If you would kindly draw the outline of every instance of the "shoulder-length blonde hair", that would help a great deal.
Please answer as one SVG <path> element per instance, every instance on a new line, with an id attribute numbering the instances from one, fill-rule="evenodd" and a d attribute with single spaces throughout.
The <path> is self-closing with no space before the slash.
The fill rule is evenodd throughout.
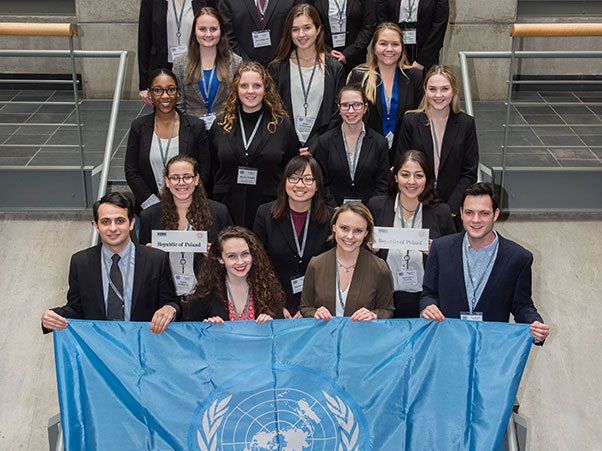
<path id="1" fill-rule="evenodd" d="M 407 113 L 424 113 L 427 117 L 429 125 L 430 123 L 430 110 L 427 96 L 426 94 L 428 87 L 429 80 L 435 75 L 441 75 L 448 79 L 452 88 L 453 96 L 450 107 L 452 112 L 456 115 L 464 110 L 460 106 L 459 95 L 459 91 L 456 77 L 450 67 L 443 65 L 434 65 L 427 73 L 424 80 L 424 88 L 425 94 L 417 109 L 409 111 Z"/>
<path id="2" fill-rule="evenodd" d="M 361 84 L 364 88 L 368 100 L 373 103 L 376 101 L 377 91 L 381 83 L 381 77 L 378 68 L 378 59 L 376 53 L 376 46 L 382 33 L 387 30 L 391 30 L 398 34 L 401 44 L 401 55 L 398 63 L 398 67 L 403 75 L 407 77 L 405 71 L 412 68 L 407 59 L 407 54 L 403 40 L 403 32 L 397 24 L 390 22 L 383 22 L 376 27 L 373 37 L 368 48 L 368 62 L 357 67 L 358 70 L 364 73 Z"/>
<path id="3" fill-rule="evenodd" d="M 268 111 L 271 115 L 271 120 L 267 123 L 267 128 L 270 133 L 274 133 L 279 123 L 281 123 L 283 118 L 288 118 L 288 115 L 284 108 L 282 100 L 276 88 L 273 80 L 263 65 L 257 62 L 243 62 L 236 71 L 229 89 L 225 103 L 221 119 L 218 124 L 225 132 L 230 133 L 233 129 L 238 119 L 238 113 L 241 103 L 238 94 L 238 87 L 242 74 L 249 71 L 255 72 L 259 74 L 264 85 L 263 105 L 267 107 Z"/>

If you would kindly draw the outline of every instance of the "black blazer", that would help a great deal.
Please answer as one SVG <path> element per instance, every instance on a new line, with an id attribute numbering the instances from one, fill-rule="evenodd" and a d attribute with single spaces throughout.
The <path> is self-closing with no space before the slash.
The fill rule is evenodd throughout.
<path id="1" fill-rule="evenodd" d="M 160 250 L 136 244 L 131 313 L 131 321 L 149 322 L 157 310 L 166 305 L 174 306 L 179 317 L 180 309 L 178 304 L 170 267 L 168 254 Z M 106 320 L 106 309 L 104 299 L 101 264 L 101 244 L 78 252 L 72 256 L 69 273 L 69 286 L 66 305 L 51 309 L 56 313 L 66 318 L 93 320 Z M 45 333 L 50 331 L 44 328 Z"/>
<path id="2" fill-rule="evenodd" d="M 154 129 L 154 113 L 137 118 L 132 123 L 129 134 L 125 158 L 125 174 L 128 184 L 136 199 L 137 203 L 141 204 L 153 194 L 158 195 L 158 190 L 149 158 Z M 210 160 L 208 139 L 204 123 L 200 120 L 178 111 L 180 119 L 179 136 L 179 153 L 189 155 L 195 158 L 198 162 L 201 179 L 206 185 L 210 175 Z"/>
<path id="3" fill-rule="evenodd" d="M 149 75 L 152 70 L 168 66 L 167 29 L 166 19 L 167 17 L 167 9 L 170 2 L 163 0 L 141 0 L 139 16 L 138 37 L 139 90 L 146 90 L 150 85 Z M 205 6 L 211 6 L 216 7 L 215 0 L 192 0 L 192 6 L 194 13 Z M 182 36 L 182 43 L 188 44 L 188 36 Z"/>
<path id="4" fill-rule="evenodd" d="M 266 110 L 257 133 L 249 148 L 249 159 L 245 159 L 241 132 L 238 120 L 230 133 L 226 133 L 219 125 L 217 120 L 213 125 L 211 135 L 211 166 L 214 178 L 213 193 L 214 199 L 225 204 L 228 208 L 235 224 L 251 228 L 259 205 L 271 201 L 276 198 L 278 184 L 284 167 L 290 159 L 299 154 L 299 146 L 296 133 L 289 119 L 282 119 L 274 133 L 270 133 L 266 127 L 271 118 L 271 114 Z M 258 169 L 257 184 L 253 186 L 237 184 L 238 167 L 249 167 Z"/>
<path id="5" fill-rule="evenodd" d="M 448 205 L 444 203 L 440 203 L 432 206 L 422 204 L 422 228 L 429 229 L 429 238 L 433 240 L 446 235 L 456 233 L 456 229 L 452 218 L 450 209 Z M 395 205 L 395 196 L 386 195 L 382 196 L 376 196 L 369 200 L 367 205 L 373 216 L 375 226 L 388 227 L 393 227 L 395 213 L 394 209 Z M 380 257 L 386 261 L 389 249 L 380 249 L 376 255 Z M 426 254 L 423 259 L 426 263 Z"/>
<path id="6" fill-rule="evenodd" d="M 192 300 L 189 305 L 188 316 L 187 321 L 202 321 L 209 318 L 217 316 L 221 317 L 225 321 L 229 321 L 229 314 L 228 307 L 225 302 L 216 296 L 214 292 L 208 295 L 208 296 Z M 274 312 L 274 319 L 283 319 L 283 311 Z M 254 306 L 255 319 L 261 314 L 266 312 L 257 310 Z M 224 286 L 223 296 L 226 300 L 226 291 Z M 258 304 L 254 304 L 255 307 Z"/>
<path id="7" fill-rule="evenodd" d="M 427 69 L 434 65 L 438 58 L 440 50 L 443 46 L 449 15 L 449 0 L 420 0 L 418 6 L 416 32 L 416 38 L 417 54 L 416 61 L 421 64 Z M 387 21 L 391 22 L 398 23 L 401 0 L 377 0 L 377 9 L 376 18 L 378 23 Z"/>
<path id="8" fill-rule="evenodd" d="M 349 166 L 341 132 L 341 125 L 318 137 L 314 149 L 314 156 L 321 166 L 324 174 L 324 181 L 327 203 L 334 208 L 341 205 L 345 199 L 361 199 L 365 204 L 371 197 L 385 193 L 388 187 L 389 177 L 389 154 L 387 140 L 377 132 L 367 127 L 359 156 L 354 180 L 352 180 L 349 171 Z"/>
<path id="9" fill-rule="evenodd" d="M 165 230 L 165 226 L 161 219 L 162 213 L 161 204 L 155 204 L 150 207 L 142 211 L 140 219 L 141 219 L 139 238 L 139 243 L 146 245 L 152 241 L 152 230 Z M 232 220 L 226 206 L 210 199 L 208 201 L 210 211 L 213 221 L 208 231 L 208 243 L 212 243 L 216 238 L 218 233 L 224 228 L 233 224 Z M 194 253 L 194 270 L 197 275 L 203 258 L 203 253 Z"/>
<path id="10" fill-rule="evenodd" d="M 289 216 L 277 220 L 273 219 L 270 210 L 275 202 L 270 202 L 259 207 L 252 230 L 258 235 L 271 259 L 276 274 L 283 288 L 287 298 L 286 307 L 298 309 L 302 293 L 293 294 L 291 283 L 292 278 L 304 275 L 308 264 L 312 257 L 321 253 L 329 248 L 326 239 L 330 233 L 330 220 L 334 211 L 328 209 L 328 217 L 325 223 L 320 224 L 310 219 L 305 250 L 302 258 L 299 258 L 293 235 L 293 230 Z M 298 241 L 301 246 L 302 236 Z"/>
<path id="11" fill-rule="evenodd" d="M 304 144 L 310 148 L 316 137 L 335 126 L 338 113 L 337 97 L 339 90 L 343 87 L 345 79 L 343 66 L 332 55 L 327 54 L 325 60 L 325 67 L 324 92 L 321 106 L 315 122 L 308 139 L 308 141 Z M 269 71 L 283 100 L 285 110 L 286 110 L 294 122 L 291 93 L 290 66 L 290 59 L 287 59 L 281 62 L 277 62 L 270 65 Z"/>
<path id="12" fill-rule="evenodd" d="M 367 48 L 372 38 L 376 19 L 375 15 L 374 0 L 342 0 L 338 3 L 347 3 L 346 10 L 346 36 L 345 47 L 340 47 L 335 49 L 343 53 L 348 63 L 344 66 L 349 70 L 366 61 Z M 319 13 L 322 21 L 325 34 L 325 41 L 329 51 L 334 49 L 331 29 L 329 17 L 329 0 L 315 0 L 315 6 Z"/>
<path id="13" fill-rule="evenodd" d="M 477 137 L 474 118 L 462 112 L 455 114 L 450 112 L 443 140 L 442 140 L 439 172 L 437 182 L 437 191 L 450 207 L 452 212 L 458 216 L 463 190 L 477 180 L 477 170 L 479 158 Z M 427 124 L 427 116 L 423 113 L 409 113 L 403 117 L 400 137 L 396 151 L 396 156 L 406 150 L 421 150 L 427 154 L 432 164 L 434 155 L 430 125 Z"/>
<path id="14" fill-rule="evenodd" d="M 394 166 L 393 149 L 396 148 L 400 133 L 402 118 L 406 111 L 416 109 L 424 96 L 423 79 L 422 72 L 416 69 L 409 69 L 402 72 L 398 69 L 398 105 L 394 136 L 390 154 L 390 165 Z M 381 88 L 379 83 L 376 92 L 376 97 L 375 102 L 369 102 L 369 111 L 367 119 L 367 125 L 383 135 L 383 101 L 381 93 Z M 348 79 L 348 83 L 362 83 L 365 73 L 365 66 L 353 69 L 350 74 Z"/>
<path id="15" fill-rule="evenodd" d="M 257 61 L 266 66 L 276 55 L 279 43 L 283 33 L 284 23 L 290 9 L 298 3 L 313 3 L 313 1 L 291 0 L 269 0 L 262 26 L 260 24 L 256 6 L 254 0 L 219 0 L 218 9 L 224 21 L 224 28 L 233 51 L 247 61 Z M 253 43 L 252 32 L 260 30 L 270 30 L 271 46 L 266 47 L 254 48 Z"/>
<path id="16" fill-rule="evenodd" d="M 531 269 L 533 258 L 531 253 L 513 241 L 505 239 L 498 232 L 499 244 L 497 256 L 482 294 L 474 310 L 483 313 L 483 320 L 487 321 L 508 322 L 511 312 L 517 323 L 531 323 L 535 321 L 543 322 L 532 301 L 532 278 Z M 460 312 L 469 311 L 463 268 L 462 251 L 463 232 L 441 238 L 433 242 L 430 251 L 424 278 L 423 291 L 420 301 L 420 311 L 432 304 L 436 304 L 446 317 L 459 318 Z"/>

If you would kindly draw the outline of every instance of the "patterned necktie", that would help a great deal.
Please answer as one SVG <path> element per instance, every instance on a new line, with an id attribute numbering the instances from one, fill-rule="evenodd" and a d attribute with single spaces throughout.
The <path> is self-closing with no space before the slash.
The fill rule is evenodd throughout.
<path id="1" fill-rule="evenodd" d="M 265 13 L 267 8 L 268 2 L 268 0 L 257 0 L 256 6 L 260 23 L 262 26 L 264 22 Z"/>
<path id="2" fill-rule="evenodd" d="M 117 320 L 124 321 L 123 282 L 122 274 L 118 265 L 120 258 L 119 254 L 115 254 L 111 257 L 113 262 L 110 269 L 109 278 L 108 303 L 107 312 L 107 320 Z"/>

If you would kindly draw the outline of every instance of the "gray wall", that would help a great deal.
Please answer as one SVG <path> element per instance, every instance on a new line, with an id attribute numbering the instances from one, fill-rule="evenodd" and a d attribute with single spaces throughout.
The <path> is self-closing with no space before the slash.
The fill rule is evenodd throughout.
<path id="1" fill-rule="evenodd" d="M 76 17 L 56 17 L 51 18 L 0 16 L 0 21 L 72 21 L 78 23 L 77 47 L 86 50 L 128 50 L 129 56 L 125 94 L 125 98 L 136 98 L 138 78 L 136 51 L 137 43 L 137 22 L 139 6 L 139 1 L 107 0 L 76 0 Z M 454 67 L 459 75 L 458 52 L 462 50 L 507 50 L 511 49 L 510 26 L 516 21 L 517 9 L 515 0 L 472 0 L 466 2 L 450 1 L 450 22 L 441 61 Z M 473 60 L 471 64 L 473 95 L 476 100 L 489 100 L 505 98 L 509 64 L 507 60 Z M 112 92 L 118 60 L 86 60 L 79 66 L 83 76 L 85 95 L 89 98 L 108 98 Z M 521 68 L 524 74 L 599 74 L 600 61 L 576 61 L 531 60 L 522 63 Z M 592 38 L 529 38 L 524 40 L 522 48 L 526 50 L 568 50 L 572 49 L 595 50 L 602 48 L 602 37 Z M 68 63 L 64 61 L 33 60 L 1 61 L 0 72 L 68 72 Z M 66 49 L 68 44 L 64 38 L 1 37 L 0 48 L 33 48 Z M 547 19 L 529 18 L 529 22 L 560 21 Z M 572 22 L 582 20 L 563 17 L 562 22 Z"/>

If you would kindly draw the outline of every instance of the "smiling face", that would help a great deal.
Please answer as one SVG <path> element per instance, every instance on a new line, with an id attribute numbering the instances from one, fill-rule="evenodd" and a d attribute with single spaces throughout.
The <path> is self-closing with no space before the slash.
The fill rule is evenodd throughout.
<path id="1" fill-rule="evenodd" d="M 167 169 L 167 174 L 165 178 L 165 185 L 169 190 L 175 199 L 181 201 L 185 201 L 191 198 L 197 185 L 199 184 L 200 178 L 199 174 L 195 174 L 193 165 L 191 163 L 184 161 L 176 161 L 169 165 Z M 189 179 L 189 183 L 185 182 Z"/>
<path id="2" fill-rule="evenodd" d="M 291 38 L 295 46 L 300 49 L 309 49 L 315 47 L 316 40 L 321 30 L 321 27 L 316 27 L 311 18 L 303 14 L 296 17 L 293 21 L 291 32 Z"/>
<path id="3" fill-rule="evenodd" d="M 345 252 L 353 252 L 358 251 L 368 233 L 367 229 L 368 225 L 367 221 L 360 215 L 352 211 L 344 211 L 338 215 L 336 222 L 333 226 L 333 231 L 336 244 L 338 249 Z"/>
<path id="4" fill-rule="evenodd" d="M 450 105 L 454 97 L 454 93 L 450 81 L 445 75 L 435 74 L 430 77 L 427 82 L 425 94 L 427 98 L 430 109 L 442 111 L 450 108 Z"/>
<path id="5" fill-rule="evenodd" d="M 164 113 L 170 113 L 174 111 L 177 99 L 177 81 L 165 74 L 160 74 L 153 79 L 150 86 L 149 91 L 152 102 L 156 109 Z M 162 88 L 162 93 L 156 94 L 155 90 L 159 91 Z M 168 91 L 172 91 L 171 95 Z"/>
<path id="6" fill-rule="evenodd" d="M 214 47 L 218 45 L 221 35 L 220 25 L 218 20 L 214 17 L 208 14 L 203 14 L 199 16 L 198 15 L 195 26 L 195 36 L 197 41 L 201 47 Z"/>
<path id="7" fill-rule="evenodd" d="M 366 106 L 364 103 L 361 92 L 353 90 L 346 90 L 341 93 L 339 104 L 339 112 L 343 121 L 349 125 L 355 125 L 360 123 L 363 118 Z"/>
<path id="8" fill-rule="evenodd" d="M 402 55 L 403 47 L 402 38 L 397 31 L 390 29 L 384 29 L 379 35 L 375 47 L 375 52 L 379 65 L 389 66 L 392 65 L 397 65 Z"/>
<path id="9" fill-rule="evenodd" d="M 409 199 L 417 199 L 424 190 L 426 185 L 426 176 L 424 171 L 418 162 L 413 160 L 407 160 L 402 166 L 395 176 L 395 180 L 397 183 L 399 191 L 402 197 L 402 203 L 404 198 Z"/>
<path id="10" fill-rule="evenodd" d="M 222 244 L 222 253 L 219 262 L 224 265 L 227 279 L 232 280 L 232 278 L 240 279 L 242 278 L 246 278 L 252 266 L 252 256 L 246 240 L 242 238 L 228 238 Z"/>
<path id="11" fill-rule="evenodd" d="M 130 232 L 134 227 L 134 219 L 128 220 L 128 209 L 106 202 L 98 206 L 98 221 L 94 225 L 104 246 L 108 248 L 112 253 L 117 253 L 124 249 L 130 242 Z"/>
<path id="12" fill-rule="evenodd" d="M 308 164 L 303 171 L 298 171 L 287 178 L 285 186 L 286 192 L 289 198 L 298 208 L 303 204 L 310 204 L 317 190 L 317 184 L 313 176 L 310 166 Z M 312 183 L 308 185 L 304 181 L 305 178 L 314 179 Z M 299 178 L 295 184 L 289 180 L 292 178 L 298 178 Z"/>
<path id="13" fill-rule="evenodd" d="M 491 243 L 494 239 L 493 228 L 496 221 L 499 215 L 499 209 L 493 210 L 493 204 L 491 198 L 487 195 L 482 195 L 476 196 L 468 195 L 465 199 L 463 205 L 460 210 L 463 226 L 466 231 L 470 243 L 473 248 L 478 249 Z"/>
<path id="14" fill-rule="evenodd" d="M 257 111 L 261 108 L 265 90 L 265 86 L 261 76 L 258 72 L 252 71 L 244 71 L 241 75 L 238 85 L 238 94 L 242 107 L 243 111 L 249 113 Z"/>

